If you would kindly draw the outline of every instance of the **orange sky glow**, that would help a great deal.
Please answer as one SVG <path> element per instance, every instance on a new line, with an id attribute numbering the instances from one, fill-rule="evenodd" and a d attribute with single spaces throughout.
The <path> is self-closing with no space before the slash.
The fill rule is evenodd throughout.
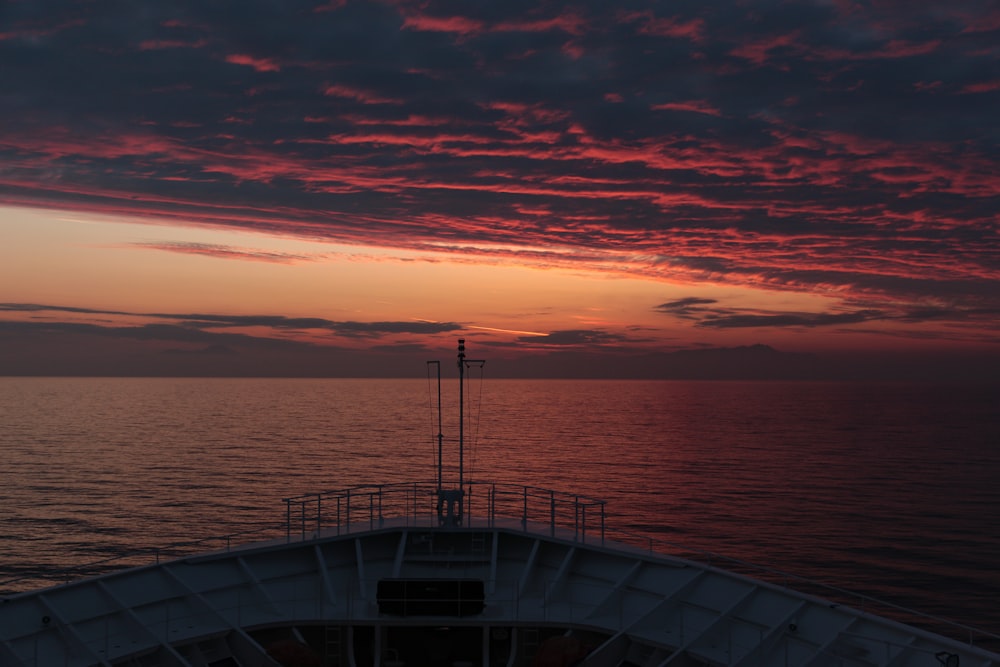
<path id="1" fill-rule="evenodd" d="M 197 329 L 205 335 L 279 341 L 353 351 L 395 346 L 448 356 L 458 335 L 502 359 L 568 349 L 643 354 L 763 344 L 799 354 L 853 349 L 938 351 L 957 341 L 989 352 L 994 342 L 975 327 L 899 325 L 867 322 L 830 326 L 705 328 L 687 311 L 718 304 L 733 313 L 772 318 L 774 313 L 847 313 L 843 291 L 776 289 L 734 282 L 656 277 L 643 270 L 643 257 L 595 256 L 585 263 L 562 262 L 550 249 L 474 248 L 443 251 L 338 244 L 301 238 L 181 223 L 24 208 L 0 209 L 6 243 L 0 252 L 0 301 L 36 304 L 37 308 L 4 312 L 6 321 L 43 324 L 47 321 L 101 327 L 136 328 L 198 320 L 202 314 L 225 314 L 222 322 L 202 321 Z M 132 358 L 212 349 L 201 336 L 189 340 L 133 341 L 129 347 Z M 670 310 L 656 307 L 687 299 L 689 304 Z M 281 374 L 281 369 L 262 363 L 260 372 Z M 379 331 L 378 322 L 400 325 Z M 447 326 L 422 331 L 418 324 Z M 339 329 L 329 323 L 357 323 Z M 303 371 L 298 363 L 290 367 L 292 374 Z M 352 366 L 353 374 L 364 374 L 364 368 Z M 72 358 L 73 349 L 60 352 Z"/>

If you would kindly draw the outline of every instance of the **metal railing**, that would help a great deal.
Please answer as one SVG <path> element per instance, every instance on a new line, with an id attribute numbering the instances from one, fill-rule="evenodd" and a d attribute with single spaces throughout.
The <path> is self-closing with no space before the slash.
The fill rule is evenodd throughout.
<path id="1" fill-rule="evenodd" d="M 308 539 L 322 535 L 339 535 L 376 529 L 387 525 L 424 526 L 442 525 L 441 501 L 436 482 L 410 482 L 384 485 L 368 485 L 304 495 L 284 499 L 285 507 L 286 540 Z M 606 501 L 584 496 L 535 487 L 491 482 L 467 482 L 462 496 L 461 527 L 491 527 L 516 521 L 525 532 L 530 528 L 535 532 L 543 530 L 552 536 L 566 537 L 575 541 L 604 543 L 606 533 Z"/>
<path id="2" fill-rule="evenodd" d="M 638 533 L 608 528 L 605 500 L 530 486 L 478 481 L 467 483 L 463 501 L 461 526 L 467 528 L 509 528 L 602 546 L 607 540 L 652 555 L 690 561 L 729 572 L 742 574 L 833 602 L 849 605 L 867 613 L 881 614 L 951 637 L 964 637 L 969 645 L 988 643 L 995 651 L 1000 645 L 1000 635 L 779 570 Z M 31 582 L 65 583 L 138 565 L 156 563 L 165 558 L 175 558 L 213 549 L 224 551 L 254 546 L 240 543 L 252 537 L 260 539 L 290 542 L 398 526 L 431 527 L 441 526 L 436 482 L 410 482 L 384 485 L 367 485 L 285 498 L 285 521 L 235 533 L 129 552 L 65 569 L 31 573 L 0 581 L 0 589 L 4 595 L 17 594 L 16 584 Z"/>
<path id="3" fill-rule="evenodd" d="M 995 650 L 1000 644 L 1000 635 L 879 599 L 758 564 L 646 535 L 607 527 L 606 500 L 531 486 L 479 481 L 466 483 L 462 527 L 483 528 L 504 527 L 586 543 L 602 545 L 613 540 L 616 546 L 628 546 L 647 554 L 693 562 L 726 572 L 739 574 L 835 603 L 847 605 L 868 613 L 885 616 L 940 634 L 964 639 L 970 645 L 987 643 Z M 384 485 L 369 485 L 286 498 L 286 541 L 311 539 L 322 536 L 351 534 L 383 527 L 432 527 L 440 525 L 436 482 L 410 482 Z"/>

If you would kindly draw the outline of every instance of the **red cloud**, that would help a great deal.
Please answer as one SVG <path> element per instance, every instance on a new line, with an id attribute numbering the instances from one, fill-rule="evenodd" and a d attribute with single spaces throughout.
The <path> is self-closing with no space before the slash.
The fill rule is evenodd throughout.
<path id="1" fill-rule="evenodd" d="M 1000 79 L 996 79 L 990 81 L 966 85 L 961 92 L 966 93 L 985 93 L 1000 90 Z"/>
<path id="2" fill-rule="evenodd" d="M 587 22 L 580 16 L 572 13 L 564 13 L 550 18 L 510 20 L 491 23 L 462 16 L 435 16 L 427 14 L 409 13 L 404 16 L 403 28 L 418 31 L 450 33 L 460 35 L 464 37 L 492 32 L 500 33 L 507 32 L 548 32 L 557 30 L 576 36 L 584 34 Z"/>
<path id="3" fill-rule="evenodd" d="M 699 18 L 687 20 L 676 17 L 658 17 L 651 11 L 642 11 L 622 12 L 618 14 L 621 21 L 640 24 L 637 31 L 641 34 L 665 37 L 687 39 L 698 44 L 705 40 L 705 21 Z"/>
<path id="4" fill-rule="evenodd" d="M 0 32 L 0 41 L 19 39 L 31 40 L 43 37 L 48 37 L 54 35 L 67 29 L 86 25 L 85 21 L 81 19 L 73 19 L 54 25 L 41 28 L 33 26 L 24 26 L 3 32 Z"/>
<path id="5" fill-rule="evenodd" d="M 323 89 L 324 96 L 339 97 L 347 99 L 351 99 L 366 104 L 403 104 L 403 99 L 387 97 L 376 93 L 372 91 L 346 85 L 338 84 L 327 84 Z"/>
<path id="6" fill-rule="evenodd" d="M 482 22 L 458 16 L 444 17 L 438 17 L 426 15 L 412 15 L 404 17 L 403 29 L 423 31 L 454 33 L 462 35 L 476 34 L 483 30 Z"/>
<path id="7" fill-rule="evenodd" d="M 586 32 L 587 24 L 584 18 L 578 15 L 570 13 L 566 13 L 546 19 L 507 21 L 501 22 L 489 28 L 490 32 L 546 32 L 557 30 L 576 36 L 581 36 Z"/>
<path id="8" fill-rule="evenodd" d="M 656 110 L 668 110 L 687 111 L 716 116 L 721 116 L 721 111 L 705 100 L 687 100 L 689 101 L 666 103 L 652 106 L 651 109 Z"/>
<path id="9" fill-rule="evenodd" d="M 281 69 L 279 65 L 271 59 L 259 58 L 245 54 L 232 54 L 226 56 L 225 61 L 229 63 L 238 65 L 249 66 L 259 72 L 277 72 Z"/>
<path id="10" fill-rule="evenodd" d="M 797 46 L 800 31 L 794 31 L 788 34 L 773 36 L 763 39 L 749 42 L 738 46 L 730 51 L 731 55 L 748 60 L 759 66 L 768 62 L 770 50 L 783 47 Z"/>

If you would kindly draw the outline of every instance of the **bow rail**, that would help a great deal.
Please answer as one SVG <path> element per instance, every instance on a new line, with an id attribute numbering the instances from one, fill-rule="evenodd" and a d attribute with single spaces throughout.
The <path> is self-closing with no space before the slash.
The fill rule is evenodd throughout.
<path id="1" fill-rule="evenodd" d="M 331 534 L 338 535 L 381 528 L 385 526 L 458 527 L 442 521 L 437 481 L 427 481 L 359 486 L 286 498 L 286 540 L 305 539 Z M 473 528 L 489 528 L 519 524 L 522 529 L 564 536 L 577 541 L 603 543 L 605 539 L 606 501 L 590 497 L 536 487 L 502 483 L 473 481 L 465 484 L 464 516 L 458 525 Z"/>

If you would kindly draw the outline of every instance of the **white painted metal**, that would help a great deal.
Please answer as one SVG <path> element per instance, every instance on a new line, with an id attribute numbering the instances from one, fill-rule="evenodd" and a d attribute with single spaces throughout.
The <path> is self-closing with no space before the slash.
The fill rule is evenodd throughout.
<path id="1" fill-rule="evenodd" d="M 208 665 L 225 658 L 237 665 L 275 667 L 256 635 L 262 631 L 296 633 L 296 628 L 373 626 L 380 628 L 446 624 L 452 627 L 477 626 L 487 637 L 491 628 L 502 628 L 524 640 L 532 629 L 557 628 L 599 639 L 583 664 L 589 667 L 620 665 L 876 665 L 941 667 L 942 653 L 958 656 L 961 666 L 1000 667 L 998 655 L 866 613 L 723 570 L 590 537 L 580 530 L 487 516 L 461 527 L 441 527 L 432 511 L 422 521 L 408 515 L 399 520 L 363 517 L 364 530 L 331 524 L 318 535 L 291 535 L 283 540 L 151 565 L 35 592 L 10 596 L 0 603 L 0 666 L 19 667 L 114 665 Z M 380 613 L 375 593 L 379 579 L 471 578 L 485 581 L 485 608 L 481 614 L 459 618 L 391 617 Z M 376 654 L 385 658 L 388 648 L 377 642 Z M 490 658 L 484 642 L 482 664 Z"/>

